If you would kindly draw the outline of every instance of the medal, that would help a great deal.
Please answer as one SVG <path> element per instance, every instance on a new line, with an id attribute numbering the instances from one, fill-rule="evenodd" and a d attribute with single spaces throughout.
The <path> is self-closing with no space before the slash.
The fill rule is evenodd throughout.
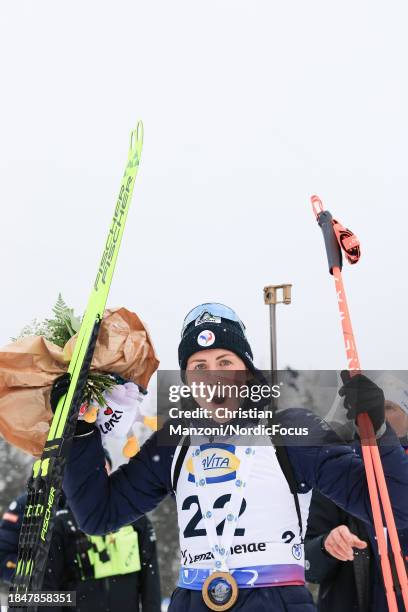
<path id="1" fill-rule="evenodd" d="M 232 575 L 228 572 L 215 571 L 207 577 L 202 588 L 202 593 L 203 599 L 208 608 L 212 610 L 221 612 L 230 609 L 236 602 L 238 595 L 238 587 L 236 582 Z"/>

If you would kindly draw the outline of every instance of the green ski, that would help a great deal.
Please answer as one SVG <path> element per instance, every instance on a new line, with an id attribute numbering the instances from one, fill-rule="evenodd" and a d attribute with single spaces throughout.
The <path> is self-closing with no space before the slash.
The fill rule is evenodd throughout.
<path id="1" fill-rule="evenodd" d="M 131 132 L 130 144 L 128 158 L 112 220 L 96 277 L 82 322 L 68 371 L 71 375 L 71 381 L 67 393 L 60 401 L 55 412 L 41 458 L 35 461 L 32 473 L 28 483 L 28 497 L 20 534 L 18 557 L 14 580 L 10 590 L 18 608 L 16 593 L 24 597 L 25 593 L 41 589 L 52 533 L 55 514 L 62 485 L 65 465 L 75 430 L 82 397 L 107 299 L 131 200 L 143 144 L 143 124 L 138 122 L 136 129 Z"/>

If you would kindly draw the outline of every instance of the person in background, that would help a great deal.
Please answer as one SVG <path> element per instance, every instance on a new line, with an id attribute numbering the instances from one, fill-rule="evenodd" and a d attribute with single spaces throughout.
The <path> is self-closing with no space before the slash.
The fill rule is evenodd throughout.
<path id="1" fill-rule="evenodd" d="M 318 600 L 318 608 L 320 612 L 342 612 L 346 610 L 352 612 L 386 612 L 388 608 L 386 601 L 374 532 L 368 525 L 348 514 L 318 492 L 313 492 L 305 541 L 306 577 L 309 582 L 320 584 Z M 400 440 L 402 446 L 408 455 L 408 385 L 388 373 L 383 375 L 378 382 L 384 390 L 386 398 L 385 405 L 385 414 L 387 422 L 391 425 Z M 399 530 L 400 542 L 406 561 L 408 561 L 408 530 Z"/>
<path id="2" fill-rule="evenodd" d="M 79 529 L 72 513 L 66 503 L 65 495 L 61 493 L 43 586 L 43 591 L 76 591 L 76 603 L 75 612 L 128 612 L 161 612 L 160 582 L 157 557 L 155 532 L 148 518 L 144 517 L 105 536 L 88 536 Z M 19 534 L 28 496 L 24 493 L 10 503 L 0 522 L 0 579 L 9 584 L 12 580 L 17 559 Z M 108 474 L 111 470 L 111 460 L 109 455 L 105 448 L 106 467 Z M 58 612 L 58 607 L 43 607 L 44 612 Z"/>

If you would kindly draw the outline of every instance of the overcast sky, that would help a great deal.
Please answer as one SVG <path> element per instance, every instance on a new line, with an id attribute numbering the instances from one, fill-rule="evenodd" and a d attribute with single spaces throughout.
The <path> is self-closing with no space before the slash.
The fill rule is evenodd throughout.
<path id="1" fill-rule="evenodd" d="M 139 118 L 144 121 L 145 139 L 141 165 L 108 305 L 123 305 L 136 312 L 148 323 L 163 368 L 176 368 L 180 326 L 185 313 L 196 304 L 210 299 L 234 306 L 246 324 L 258 365 L 266 367 L 269 360 L 268 311 L 263 302 L 263 285 L 293 282 L 293 305 L 278 307 L 279 364 L 302 368 L 341 368 L 345 359 L 332 277 L 328 275 L 322 239 L 310 208 L 310 195 L 317 192 L 333 215 L 356 232 L 362 243 L 363 258 L 357 266 L 345 266 L 344 277 L 362 365 L 368 368 L 406 368 L 408 186 L 407 181 L 407 10 L 405 2 L 232 0 L 101 1 L 9 0 L 0 4 L 1 101 L 0 124 L 2 307 L 0 342 L 4 344 L 34 317 L 47 317 L 59 291 L 78 313 L 85 307 L 107 231 L 127 155 L 129 133 Z"/>

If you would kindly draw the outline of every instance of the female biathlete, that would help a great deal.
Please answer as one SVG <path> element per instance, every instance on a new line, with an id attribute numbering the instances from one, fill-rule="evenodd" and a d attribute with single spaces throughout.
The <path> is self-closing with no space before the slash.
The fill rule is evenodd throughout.
<path id="1" fill-rule="evenodd" d="M 153 509 L 169 494 L 175 495 L 179 529 L 181 564 L 178 585 L 171 598 L 169 612 L 204 612 L 209 609 L 254 612 L 312 612 L 315 608 L 310 594 L 305 586 L 303 541 L 312 489 L 318 490 L 346 511 L 367 522 L 373 522 L 363 462 L 359 453 L 339 442 L 323 421 L 305 409 L 282 411 L 281 424 L 301 426 L 326 443 L 275 445 L 268 436 L 258 439 L 229 436 L 188 439 L 181 434 L 168 437 L 169 442 L 163 446 L 158 431 L 148 439 L 136 456 L 108 476 L 106 472 L 100 431 L 92 424 L 80 422 L 73 442 L 64 480 L 64 491 L 81 529 L 88 534 L 104 534 L 115 531 Z M 183 379 L 187 382 L 212 372 L 240 381 L 258 376 L 244 326 L 233 310 L 221 304 L 209 303 L 194 308 L 185 318 L 178 353 Z M 408 459 L 392 429 L 384 422 L 384 392 L 364 375 L 346 379 L 342 392 L 349 417 L 356 418 L 360 411 L 368 413 L 375 429 L 398 528 L 408 528 Z M 198 399 L 197 403 L 211 410 L 221 402 L 218 396 L 210 402 L 205 398 Z M 53 403 L 66 391 L 63 384 L 54 386 Z"/>

